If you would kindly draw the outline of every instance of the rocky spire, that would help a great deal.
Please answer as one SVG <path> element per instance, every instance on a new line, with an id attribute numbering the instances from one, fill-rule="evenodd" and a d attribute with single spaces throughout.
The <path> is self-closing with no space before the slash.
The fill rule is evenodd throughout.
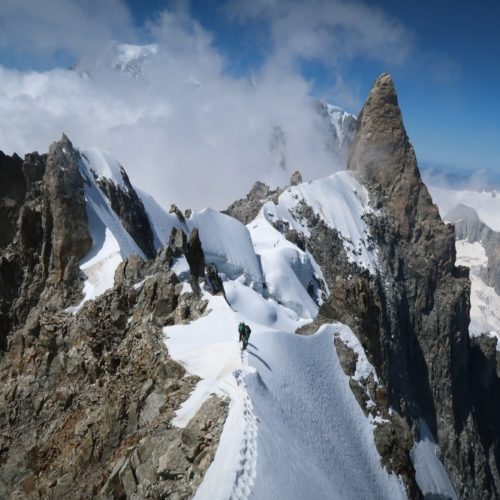
<path id="1" fill-rule="evenodd" d="M 93 244 L 88 227 L 88 220 L 84 192 L 84 182 L 79 167 L 79 155 L 66 135 L 63 134 L 62 139 L 50 146 L 44 177 L 46 206 L 50 209 L 51 215 L 47 214 L 52 226 L 52 242 L 54 266 L 57 281 L 64 281 L 70 273 L 73 279 L 78 273 L 78 261 L 87 254 Z"/>
<path id="2" fill-rule="evenodd" d="M 493 457 L 498 456 L 498 446 L 494 443 L 497 433 L 492 411 L 477 403 L 477 393 L 486 391 L 492 409 L 499 404 L 498 395 L 493 396 L 499 385 L 496 376 L 490 375 L 484 388 L 478 386 L 477 367 L 493 363 L 486 359 L 488 350 L 476 347 L 468 335 L 470 285 L 467 269 L 455 267 L 454 229 L 443 222 L 420 176 L 414 151 L 405 130 L 394 84 L 389 74 L 383 74 L 374 83 L 358 119 L 358 128 L 347 166 L 369 190 L 371 203 L 379 210 L 367 221 L 377 245 L 381 278 L 372 293 L 380 307 L 378 319 L 367 312 L 357 311 L 357 316 L 371 318 L 380 334 L 380 363 L 376 362 L 388 386 L 392 408 L 418 426 L 421 419 L 426 421 L 440 446 L 444 461 L 458 494 L 466 498 L 497 498 L 500 484 L 497 465 Z M 358 331 L 363 342 L 367 343 L 363 331 Z"/>
<path id="3" fill-rule="evenodd" d="M 374 82 L 358 120 L 358 129 L 348 162 L 348 169 L 354 171 L 360 180 L 370 191 L 372 202 L 376 208 L 383 208 L 396 221 L 401 238 L 416 243 L 424 239 L 429 249 L 438 259 L 436 265 L 450 273 L 455 263 L 455 251 L 452 228 L 441 220 L 438 209 L 433 203 L 426 186 L 422 181 L 418 167 L 415 153 L 406 133 L 393 80 L 389 74 L 384 73 Z M 439 238 L 433 237 L 439 233 Z"/>

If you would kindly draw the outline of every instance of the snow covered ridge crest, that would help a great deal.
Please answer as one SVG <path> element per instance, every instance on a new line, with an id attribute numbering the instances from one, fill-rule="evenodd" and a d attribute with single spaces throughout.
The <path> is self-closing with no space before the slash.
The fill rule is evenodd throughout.
<path id="1" fill-rule="evenodd" d="M 281 220 L 306 237 L 310 237 L 310 228 L 301 208 L 305 205 L 313 209 L 314 214 L 330 227 L 338 232 L 342 240 L 349 261 L 367 270 L 374 275 L 378 269 L 378 261 L 376 247 L 365 220 L 366 215 L 376 213 L 371 206 L 367 189 L 359 183 L 351 172 L 341 171 L 323 179 L 301 184 L 287 188 L 280 196 L 277 204 L 268 201 L 263 207 L 263 215 L 270 223 L 277 224 Z"/>

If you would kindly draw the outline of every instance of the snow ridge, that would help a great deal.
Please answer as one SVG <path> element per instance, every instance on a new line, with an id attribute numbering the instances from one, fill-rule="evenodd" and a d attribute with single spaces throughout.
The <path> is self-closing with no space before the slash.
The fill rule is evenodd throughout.
<path id="1" fill-rule="evenodd" d="M 231 497 L 231 499 L 240 500 L 246 500 L 249 498 L 256 474 L 257 458 L 257 420 L 253 410 L 253 405 L 246 388 L 244 371 L 238 370 L 235 374 L 238 386 L 243 394 L 243 411 L 244 429 L 243 440 L 241 446 L 239 468 L 236 473 L 236 477 Z M 241 357 L 243 365 L 248 366 L 248 353 L 242 350 Z"/>

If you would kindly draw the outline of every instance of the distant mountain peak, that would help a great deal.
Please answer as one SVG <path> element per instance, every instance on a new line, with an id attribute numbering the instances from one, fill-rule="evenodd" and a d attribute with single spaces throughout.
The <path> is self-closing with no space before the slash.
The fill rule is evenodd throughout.
<path id="1" fill-rule="evenodd" d="M 133 78 L 144 78 L 144 68 L 159 52 L 159 46 L 156 44 L 150 44 L 140 45 L 121 43 L 112 40 L 103 52 L 98 54 L 92 53 L 85 56 L 77 63 L 74 69 L 87 77 L 92 75 L 97 70 L 102 69 L 114 71 L 125 74 Z"/>

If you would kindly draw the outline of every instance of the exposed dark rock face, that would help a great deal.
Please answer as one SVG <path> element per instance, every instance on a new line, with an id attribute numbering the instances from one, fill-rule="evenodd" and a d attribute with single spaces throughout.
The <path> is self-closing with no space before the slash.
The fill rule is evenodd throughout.
<path id="1" fill-rule="evenodd" d="M 467 269 L 455 266 L 454 232 L 452 227 L 443 223 L 420 177 L 414 153 L 405 132 L 394 86 L 389 75 L 382 75 L 375 83 L 359 118 L 359 127 L 350 157 L 349 168 L 369 190 L 371 202 L 378 211 L 366 217 L 379 258 L 379 274 L 372 275 L 348 261 L 339 233 L 327 226 L 304 204 L 297 215 L 306 219 L 311 234 L 304 244 L 320 265 L 331 295 L 321 307 L 314 323 L 303 327 L 299 333 L 312 333 L 322 323 L 338 320 L 351 326 L 363 345 L 381 380 L 380 390 L 386 393 L 386 397 L 376 398 L 369 384 L 351 381 L 351 387 L 362 408 L 369 394 L 382 413 L 390 407 L 396 411 L 390 423 L 375 430 L 375 441 L 387 468 L 399 471 L 405 479 L 410 498 L 415 496 L 412 467 L 408 457 L 410 427 L 418 434 L 418 418 L 424 418 L 439 444 L 443 460 L 459 496 L 465 498 L 499 498 L 500 486 L 497 462 L 500 430 L 497 416 L 500 399 L 497 370 L 497 354 L 491 339 L 483 337 L 470 340 L 468 335 L 470 283 Z M 353 362 L 337 342 L 337 348 L 347 374 L 351 375 Z"/>
<path id="2" fill-rule="evenodd" d="M 455 226 L 456 240 L 465 240 L 470 243 L 479 242 L 484 248 L 488 261 L 487 265 L 480 270 L 480 276 L 486 284 L 493 287 L 498 295 L 500 292 L 500 232 L 494 231 L 481 221 L 477 213 L 473 208 L 463 205 L 457 205 L 444 217 Z"/>
<path id="3" fill-rule="evenodd" d="M 190 269 L 191 275 L 194 280 L 197 280 L 204 277 L 205 273 L 205 259 L 199 235 L 198 229 L 194 228 L 191 232 L 185 248 L 185 255 Z"/>
<path id="4" fill-rule="evenodd" d="M 0 151 L 0 248 L 3 248 L 11 242 L 16 232 L 16 225 L 19 209 L 24 199 L 27 187 L 27 183 L 22 170 L 23 161 L 19 156 L 15 155 L 11 157 Z"/>
<path id="5" fill-rule="evenodd" d="M 297 185 L 303 182 L 303 179 L 301 174 L 300 171 L 296 170 L 292 175 L 290 181 L 290 185 L 293 186 Z"/>
<path id="6" fill-rule="evenodd" d="M 272 190 L 265 184 L 257 180 L 245 198 L 233 202 L 223 213 L 235 218 L 244 224 L 247 224 L 255 218 L 262 207 L 268 200 L 277 200 L 283 189 Z"/>
<path id="7" fill-rule="evenodd" d="M 196 377 L 186 377 L 184 368 L 170 359 L 162 338 L 161 325 L 193 320 L 195 308 L 181 308 L 185 302 L 202 306 L 192 294 L 183 294 L 174 274 L 166 270 L 148 275 L 143 285 L 134 287 L 137 273 L 117 283 L 114 288 L 94 301 L 86 303 L 76 316 L 62 313 L 47 313 L 40 317 L 40 336 L 27 342 L 20 333 L 14 334 L 10 349 L 1 360 L 0 419 L 0 497 L 5 498 L 88 498 L 98 496 L 102 498 L 189 498 L 194 494 L 214 456 L 227 411 L 227 402 L 218 398 L 211 398 L 184 430 L 170 425 L 174 412 L 194 388 Z M 136 260 L 122 268 L 141 267 L 141 262 Z M 144 267 L 152 269 L 154 265 L 142 262 Z"/>
<path id="8" fill-rule="evenodd" d="M 225 296 L 225 292 L 222 280 L 219 275 L 215 264 L 210 264 L 206 266 L 205 273 L 205 284 L 208 290 L 211 294 L 216 295 L 221 294 Z"/>
<path id="9" fill-rule="evenodd" d="M 91 247 L 92 242 L 88 228 L 88 223 L 84 193 L 84 183 L 79 167 L 79 158 L 68 138 L 64 134 L 62 140 L 52 145 L 49 150 L 43 182 L 45 189 L 45 199 L 52 227 L 52 248 L 56 278 L 58 282 L 74 280 L 78 267 L 79 260 L 87 254 Z"/>
<path id="10" fill-rule="evenodd" d="M 78 159 L 69 140 L 64 135 L 62 140 L 52 145 L 48 155 L 29 154 L 23 162 L 16 156 L 9 158 L 3 155 L 0 167 L 3 181 L 0 186 L 0 194 L 2 201 L 2 241 L 0 251 L 0 350 L 7 349 L 7 336 L 22 327 L 26 338 L 32 339 L 40 333 L 39 318 L 43 311 L 60 309 L 78 301 L 82 288 L 78 262 L 89 250 L 92 243 L 88 229 L 82 177 L 79 172 Z"/>
<path id="11" fill-rule="evenodd" d="M 179 221 L 179 222 L 184 223 L 185 221 L 185 217 L 180 210 L 175 204 L 172 204 L 169 210 L 169 213 L 172 213 L 176 215 Z"/>
<path id="12" fill-rule="evenodd" d="M 311 235 L 305 239 L 305 249 L 311 253 L 321 268 L 330 292 L 329 297 L 324 296 L 324 301 L 314 322 L 299 329 L 297 333 L 307 335 L 315 333 L 322 324 L 337 321 L 347 324 L 356 332 L 367 354 L 379 373 L 385 357 L 380 345 L 380 317 L 383 305 L 377 278 L 350 261 L 345 250 L 342 238 L 338 231 L 330 227 L 305 203 L 301 203 L 294 214 L 300 220 L 306 221 Z M 387 382 L 383 379 L 377 383 L 372 379 L 358 381 L 353 378 L 357 355 L 337 337 L 335 343 L 340 361 L 345 373 L 351 377 L 350 386 L 358 402 L 365 413 L 384 418 L 384 423 L 377 425 L 375 429 L 375 443 L 386 469 L 401 476 L 406 486 L 409 498 L 420 498 L 410 457 L 410 450 L 413 443 L 411 439 L 411 427 L 396 413 L 391 411 Z"/>
<path id="13" fill-rule="evenodd" d="M 122 167 L 121 174 L 125 188 L 116 185 L 112 180 L 105 178 L 98 178 L 97 183 L 109 200 L 113 210 L 119 217 L 124 227 L 144 253 L 147 258 L 152 258 L 155 256 L 154 237 L 149 219 L 142 201 L 139 197 L 131 184 L 128 175 Z"/>
<path id="14" fill-rule="evenodd" d="M 167 245 L 153 261 L 131 256 L 116 269 L 114 288 L 92 301 L 86 302 L 76 316 L 63 311 L 66 307 L 80 302 L 82 285 L 78 263 L 91 248 L 84 192 L 84 182 L 79 169 L 80 156 L 67 137 L 51 146 L 49 155 L 30 154 L 23 160 L 0 155 L 0 206 L 2 230 L 0 252 L 0 336 L 2 353 L 0 359 L 0 498 L 189 498 L 193 496 L 214 456 L 227 412 L 227 401 L 214 397 L 207 401 L 185 429 L 173 428 L 171 421 L 175 411 L 193 389 L 198 379 L 186 376 L 184 368 L 169 357 L 163 338 L 162 326 L 188 323 L 206 312 L 207 302 L 194 293 L 182 293 L 183 287 L 169 266 L 176 252 L 191 249 L 196 272 L 200 269 L 203 252 L 197 234 L 182 238 L 180 250 Z"/>
<path id="15" fill-rule="evenodd" d="M 413 149 L 406 134 L 391 77 L 385 73 L 375 82 L 358 120 L 359 126 L 350 157 L 348 167 L 368 189 L 373 204 L 381 213 L 369 217 L 368 222 L 379 251 L 380 276 L 373 283 L 360 284 L 362 298 L 366 306 L 357 311 L 374 327 L 370 331 L 351 323 L 362 342 L 366 345 L 376 367 L 388 389 L 390 405 L 411 423 L 420 417 L 425 419 L 440 446 L 445 464 L 459 495 L 468 498 L 499 497 L 497 457 L 498 446 L 484 422 L 489 420 L 488 411 L 477 406 L 474 395 L 477 391 L 477 384 L 472 371 L 473 353 L 468 334 L 470 285 L 466 268 L 455 268 L 454 232 L 452 226 L 444 224 L 421 179 Z"/>

